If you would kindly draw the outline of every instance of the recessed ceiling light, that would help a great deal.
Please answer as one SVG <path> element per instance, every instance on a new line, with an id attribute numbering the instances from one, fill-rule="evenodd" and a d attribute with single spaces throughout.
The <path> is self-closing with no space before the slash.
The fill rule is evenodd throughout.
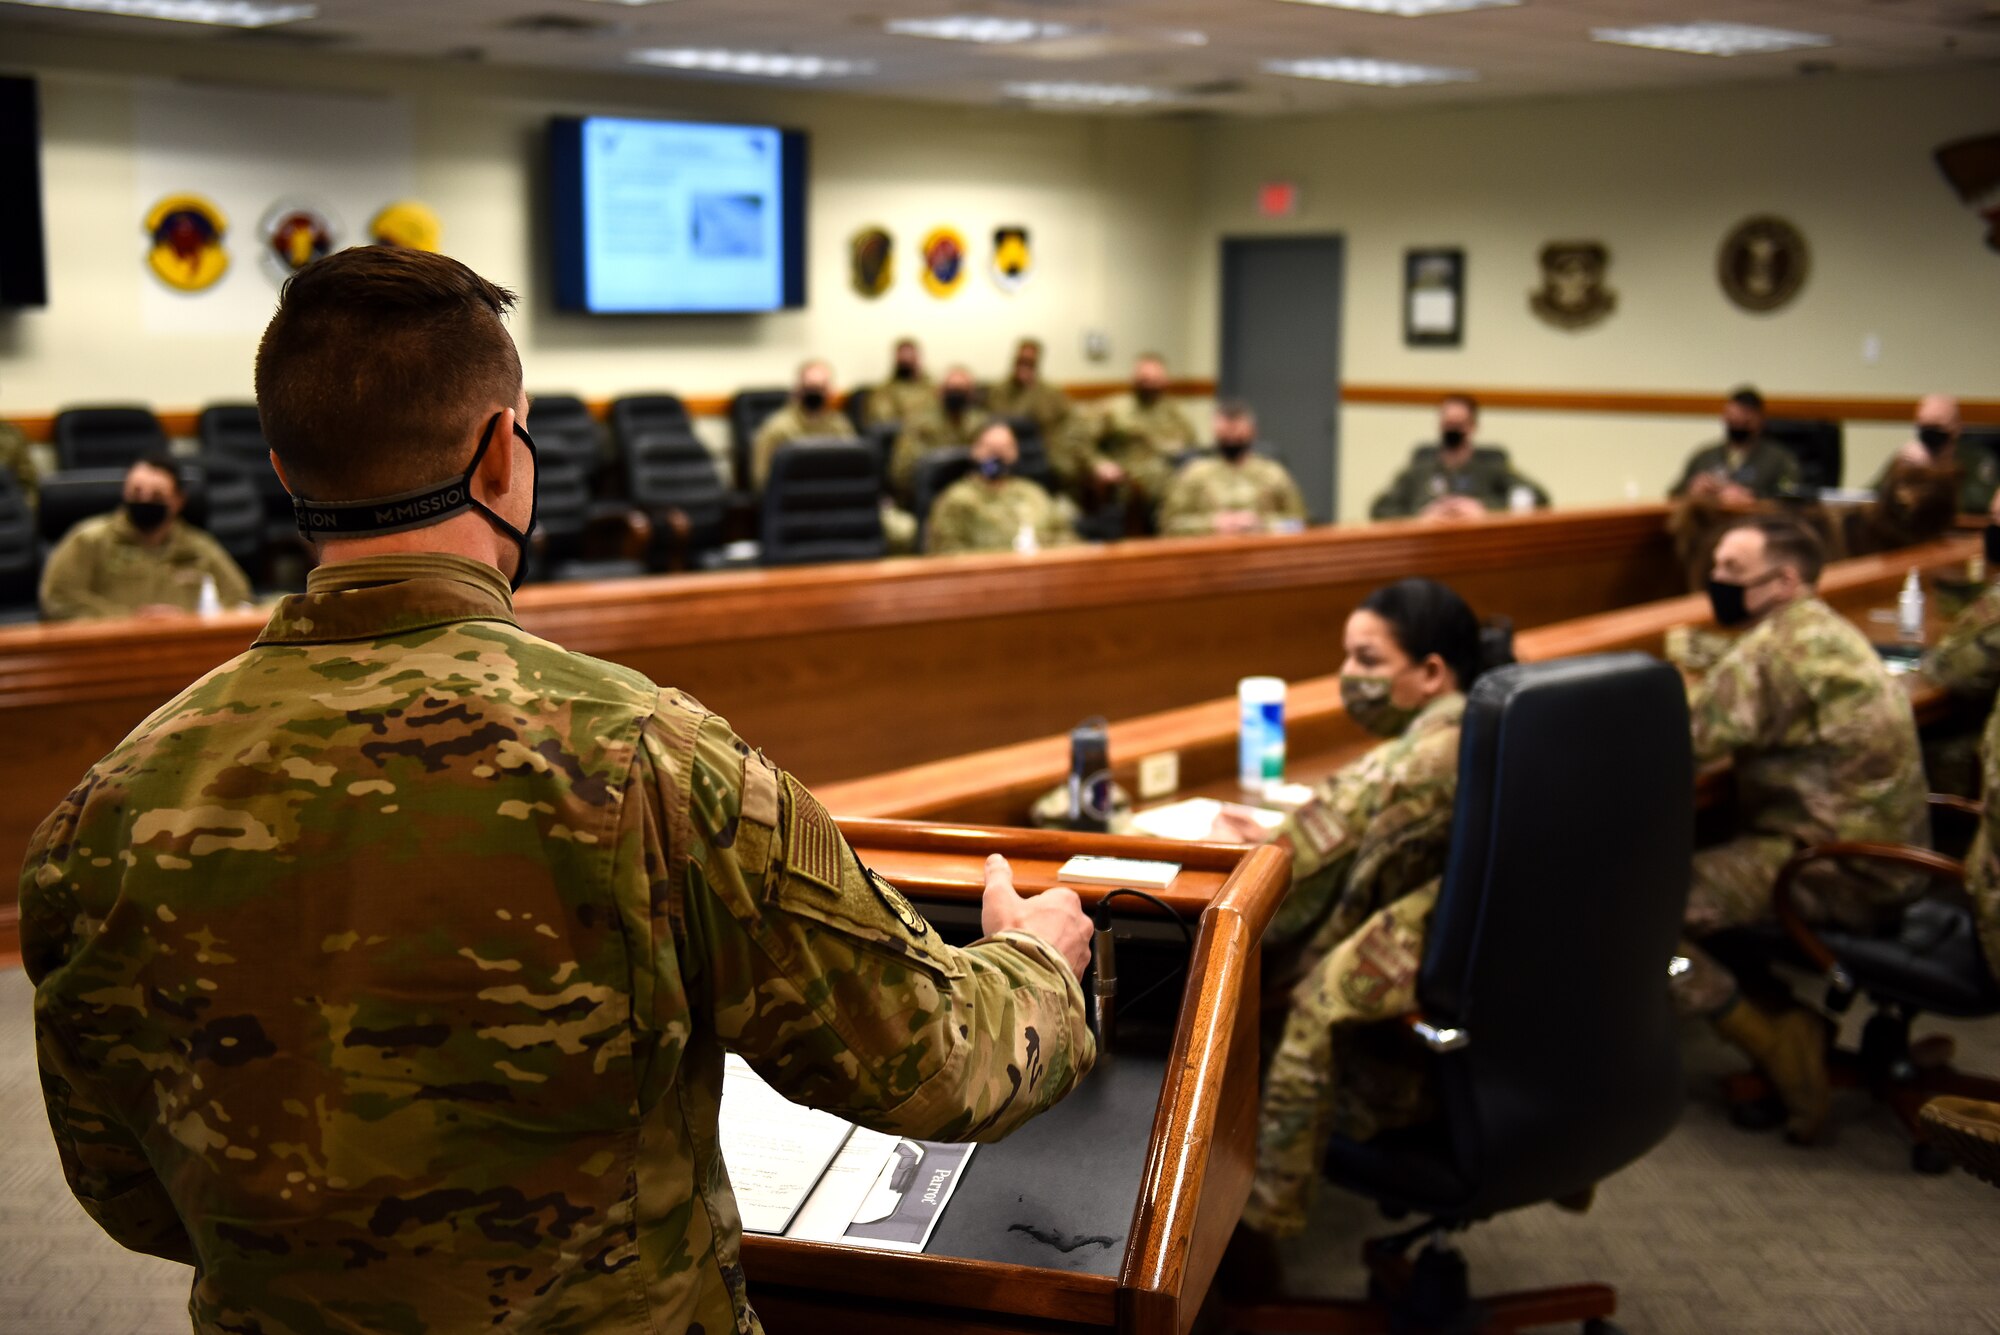
<path id="1" fill-rule="evenodd" d="M 1523 0 L 1290 0 L 1288 2 L 1402 17 L 1420 17 L 1438 14 L 1462 12 L 1479 9 L 1518 6 Z"/>
<path id="2" fill-rule="evenodd" d="M 1474 81 L 1480 76 L 1474 70 L 1363 58 L 1344 57 L 1265 61 L 1264 70 L 1289 77 L 1383 87 L 1394 87 Z"/>
<path id="3" fill-rule="evenodd" d="M 1661 24 L 1635 28 L 1597 28 L 1591 32 L 1595 41 L 1665 51 L 1725 57 L 1830 46 L 1834 40 L 1827 35 L 1727 22 L 1700 22 L 1683 24 Z"/>
<path id="4" fill-rule="evenodd" d="M 984 44 L 1012 44 L 1072 36 L 1082 30 L 1072 25 L 1017 18 L 975 15 L 954 15 L 935 18 L 890 20 L 884 27 L 891 34 Z"/>
<path id="5" fill-rule="evenodd" d="M 1131 106 L 1170 101 L 1173 95 L 1160 89 L 1145 86 L 1067 82 L 1014 82 L 1003 85 L 1003 92 L 1008 96 L 1025 100 L 1054 104 L 1106 106 Z"/>
<path id="6" fill-rule="evenodd" d="M 313 4 L 256 3 L 252 0 L 8 0 L 13 3 L 43 8 L 244 28 L 258 28 L 310 19 L 317 16 L 317 6 Z"/>
<path id="7" fill-rule="evenodd" d="M 872 72 L 873 63 L 809 55 L 711 49 L 685 49 L 651 48 L 633 51 L 629 57 L 632 62 L 666 68 L 742 75 L 752 77 L 802 79 L 836 78 Z"/>
<path id="8" fill-rule="evenodd" d="M 595 2 L 634 7 L 660 3 L 672 2 L 669 0 L 595 0 Z"/>

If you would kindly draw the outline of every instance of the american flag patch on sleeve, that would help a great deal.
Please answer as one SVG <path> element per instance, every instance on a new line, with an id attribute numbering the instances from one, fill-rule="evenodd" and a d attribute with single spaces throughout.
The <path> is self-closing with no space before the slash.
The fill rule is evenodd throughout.
<path id="1" fill-rule="evenodd" d="M 840 893 L 845 844 L 833 820 L 808 790 L 787 774 L 785 779 L 790 817 L 785 837 L 785 862 L 790 873 Z"/>

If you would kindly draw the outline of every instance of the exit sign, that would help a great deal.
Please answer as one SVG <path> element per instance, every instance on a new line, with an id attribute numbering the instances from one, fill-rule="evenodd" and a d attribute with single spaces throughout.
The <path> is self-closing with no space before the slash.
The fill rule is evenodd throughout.
<path id="1" fill-rule="evenodd" d="M 1295 182 L 1270 182 L 1262 185 L 1258 193 L 1258 210 L 1263 217 L 1282 218 L 1294 216 L 1298 210 L 1299 190 Z"/>

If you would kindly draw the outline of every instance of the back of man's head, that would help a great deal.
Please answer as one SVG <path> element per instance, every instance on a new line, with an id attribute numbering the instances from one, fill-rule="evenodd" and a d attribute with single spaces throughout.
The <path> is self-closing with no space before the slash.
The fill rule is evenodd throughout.
<path id="1" fill-rule="evenodd" d="M 523 383 L 519 357 L 502 319 L 516 298 L 449 257 L 400 247 L 368 246 L 342 251 L 316 261 L 289 279 L 257 353 L 255 387 L 263 430 L 291 485 L 302 496 L 322 502 L 388 496 L 446 480 L 466 466 L 479 422 L 498 410 L 517 405 Z"/>
<path id="2" fill-rule="evenodd" d="M 1763 538 L 1767 565 L 1772 568 L 1790 568 L 1797 573 L 1802 583 L 1810 587 L 1818 583 L 1825 565 L 1825 549 L 1820 539 L 1808 528 L 1793 519 L 1775 517 L 1752 520 L 1744 526 L 1757 530 Z"/>

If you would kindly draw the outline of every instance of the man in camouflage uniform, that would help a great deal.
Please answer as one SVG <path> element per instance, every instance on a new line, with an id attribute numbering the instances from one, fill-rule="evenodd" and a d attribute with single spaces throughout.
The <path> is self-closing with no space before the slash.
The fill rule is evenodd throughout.
<path id="1" fill-rule="evenodd" d="M 1040 372 L 1044 346 L 1037 339 L 1023 338 L 1017 346 L 1013 369 L 1008 377 L 987 387 L 986 408 L 992 417 L 1034 422 L 1051 470 L 1063 492 L 1079 500 L 1087 499 L 1092 482 L 1096 439 L 1102 427 L 1093 414 L 1078 409 L 1061 388 L 1047 381 Z"/>
<path id="2" fill-rule="evenodd" d="M 1442 400 L 1439 410 L 1439 444 L 1416 447 L 1410 462 L 1371 506 L 1372 519 L 1416 517 L 1441 521 L 1475 520 L 1490 512 L 1511 510 L 1518 494 L 1530 500 L 1534 509 L 1546 508 L 1550 502 L 1545 490 L 1514 468 L 1504 447 L 1474 444 L 1478 425 L 1478 405 L 1470 395 L 1454 394 Z"/>
<path id="3" fill-rule="evenodd" d="M 855 440 L 858 435 L 846 415 L 832 404 L 832 370 L 826 362 L 813 359 L 800 365 L 790 401 L 764 422 L 753 439 L 752 454 L 753 486 L 761 492 L 769 476 L 772 458 L 779 447 L 801 440 Z"/>
<path id="4" fill-rule="evenodd" d="M 1075 543 L 1074 526 L 1064 506 L 1034 481 L 1013 475 L 1019 452 L 1011 427 L 1004 421 L 988 422 L 970 449 L 975 470 L 946 489 L 934 504 L 926 529 L 925 550 L 932 554 L 1027 550 Z"/>
<path id="5" fill-rule="evenodd" d="M 946 372 L 939 391 L 923 409 L 903 419 L 903 427 L 892 447 L 889 470 L 890 491 L 905 507 L 914 503 L 914 477 L 920 461 L 933 451 L 950 448 L 969 448 L 990 419 L 987 413 L 973 405 L 974 382 L 968 369 L 955 365 Z"/>
<path id="6" fill-rule="evenodd" d="M 1102 412 L 1097 440 L 1098 457 L 1092 472 L 1103 485 L 1127 485 L 1148 509 L 1156 508 L 1171 482 L 1177 457 L 1199 445 L 1198 431 L 1184 410 L 1167 395 L 1168 375 L 1163 357 L 1149 353 L 1141 355 L 1135 364 L 1132 392 L 1111 402 Z"/>
<path id="7" fill-rule="evenodd" d="M 1670 493 L 1672 497 L 1742 506 L 1755 500 L 1774 500 L 1801 481 L 1798 458 L 1784 446 L 1764 438 L 1765 404 L 1757 390 L 1746 387 L 1734 391 L 1724 407 L 1725 439 L 1697 450 L 1689 459 L 1682 474 Z"/>
<path id="8" fill-rule="evenodd" d="M 124 477 L 121 509 L 78 522 L 53 549 L 44 568 L 40 589 L 41 609 L 46 620 L 130 616 L 157 618 L 187 615 L 198 610 L 205 581 L 213 581 L 219 605 L 227 609 L 249 601 L 252 587 L 242 569 L 212 536 L 180 519 L 186 501 L 173 459 L 158 454 L 132 463 Z"/>
<path id="9" fill-rule="evenodd" d="M 868 424 L 906 424 L 934 407 L 938 396 L 938 387 L 923 370 L 921 352 L 917 339 L 906 337 L 897 341 L 894 348 L 891 374 L 887 380 L 869 390 L 867 405 Z"/>
<path id="10" fill-rule="evenodd" d="M 36 457 L 33 445 L 19 428 L 10 422 L 0 421 L 0 469 L 10 474 L 29 512 L 34 513 L 38 500 L 38 489 L 42 470 Z"/>
<path id="11" fill-rule="evenodd" d="M 1751 627 L 1690 694 L 1692 741 L 1697 765 L 1734 760 L 1739 833 L 1732 841 L 1696 852 L 1685 924 L 1690 939 L 1771 918 L 1771 893 L 1780 868 L 1801 848 L 1838 841 L 1923 844 L 1927 833 L 1926 786 L 1910 699 L 1861 632 L 1817 597 L 1815 586 L 1824 561 L 1818 540 L 1793 521 L 1767 518 L 1734 528 L 1718 543 L 1711 587 L 1719 623 Z M 1770 1076 L 1788 1106 L 1790 1132 L 1800 1142 L 1816 1138 L 1828 1108 L 1823 1021 L 1802 1007 L 1771 1015 L 1742 996 L 1728 970 L 1694 944 L 1682 944 L 1690 966 L 1670 981 L 1681 1012 L 1707 1015 Z M 1802 915 L 1861 931 L 1884 926 L 1920 888 L 1907 876 L 1870 867 L 1818 863 L 1793 884 Z"/>
<path id="12" fill-rule="evenodd" d="M 757 1331 L 739 1264 L 740 1222 L 716 1136 L 725 1050 L 738 1052 L 787 1097 L 896 1134 L 947 1139 L 997 1138 L 1059 1099 L 1094 1060 L 1077 983 L 1089 927 L 1069 891 L 1016 897 L 1004 860 L 990 860 L 982 942 L 955 949 L 856 855 L 810 793 L 683 693 L 529 636 L 514 622 L 507 577 L 525 555 L 536 466 L 502 292 L 443 255 L 365 246 L 321 260 L 290 281 L 258 355 L 257 395 L 276 458 L 326 559 L 247 651 L 166 704 L 93 769 L 38 830 L 22 873 L 22 932 L 48 1109 L 68 1181 L 93 1218 L 125 1246 L 194 1264 L 195 1331 Z"/>
<path id="13" fill-rule="evenodd" d="M 1890 459 L 1875 481 L 1876 502 L 1858 518 L 1859 535 L 1852 548 L 1857 554 L 1888 550 L 1932 540 L 1952 527 L 1958 514 L 1969 505 L 1969 513 L 1984 513 L 1994 498 L 1991 454 L 1980 452 L 1987 478 L 1977 477 L 1978 469 L 1963 467 L 1956 448 L 1959 429 L 1959 407 L 1951 395 L 1927 395 L 1918 403 L 1913 434 Z"/>
<path id="14" fill-rule="evenodd" d="M 1257 533 L 1287 526 L 1302 527 L 1308 517 L 1300 491 L 1285 467 L 1274 459 L 1254 454 L 1257 419 L 1248 404 L 1228 399 L 1215 407 L 1215 457 L 1193 460 L 1173 480 L 1160 511 L 1160 532 L 1170 535 Z"/>

